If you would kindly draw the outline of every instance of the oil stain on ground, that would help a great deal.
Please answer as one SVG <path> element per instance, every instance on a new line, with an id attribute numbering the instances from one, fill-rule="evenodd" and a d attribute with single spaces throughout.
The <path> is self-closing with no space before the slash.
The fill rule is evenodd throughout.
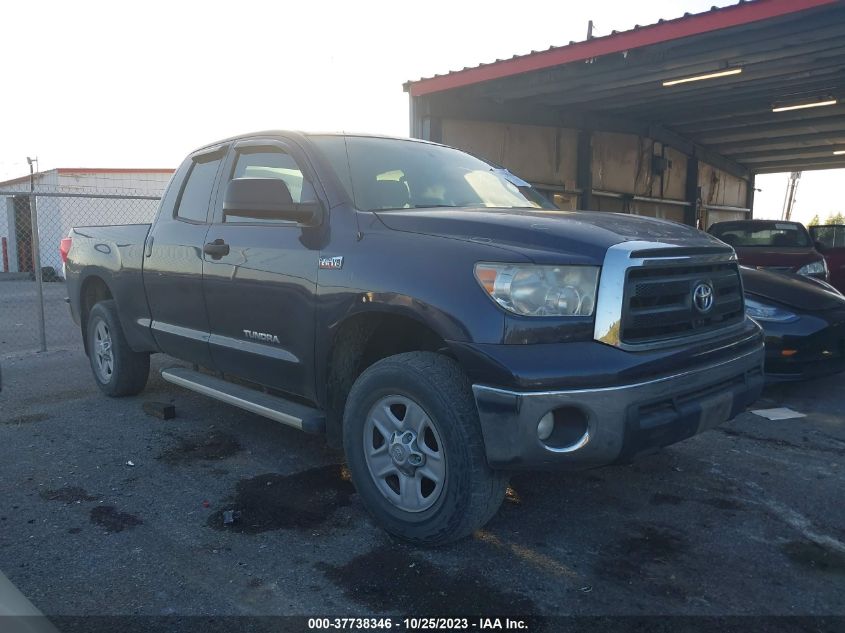
<path id="1" fill-rule="evenodd" d="M 177 446 L 169 449 L 159 455 L 158 459 L 172 465 L 184 464 L 199 461 L 221 460 L 232 456 L 241 450 L 240 442 L 234 436 L 224 433 L 212 432 L 206 436 L 197 438 L 179 438 Z"/>
<path id="2" fill-rule="evenodd" d="M 306 529 L 315 527 L 326 522 L 339 507 L 348 506 L 354 490 L 344 466 L 335 464 L 311 469 L 290 475 L 264 474 L 238 482 L 234 499 L 227 507 L 212 514 L 208 520 L 208 525 L 213 528 L 246 534 L 254 534 L 274 530 L 296 528 Z M 224 513 L 227 509 L 239 513 L 233 524 L 224 525 Z"/>
<path id="3" fill-rule="evenodd" d="M 97 506 L 90 511 L 90 521 L 95 524 L 105 528 L 107 532 L 114 533 L 133 528 L 144 523 L 141 519 L 134 515 L 118 511 L 114 506 Z"/>
<path id="4" fill-rule="evenodd" d="M 792 541 L 783 545 L 782 549 L 792 562 L 804 567 L 819 571 L 840 574 L 845 574 L 845 555 L 839 552 L 831 550 L 813 542 L 805 541 Z"/>
<path id="5" fill-rule="evenodd" d="M 17 425 L 38 422 L 50 419 L 50 415 L 43 413 L 35 413 L 31 414 L 26 414 L 3 420 L 0 423 L 8 425 Z"/>
<path id="6" fill-rule="evenodd" d="M 374 611 L 383 612 L 399 609 L 408 614 L 415 614 L 509 616 L 537 613 L 537 608 L 531 600 L 517 594 L 503 591 L 487 583 L 479 573 L 466 570 L 447 572 L 414 555 L 404 546 L 394 545 L 379 548 L 355 558 L 343 565 L 336 566 L 318 562 L 317 568 L 348 597 Z M 542 627 L 534 626 L 529 629 L 533 631 Z"/>
<path id="7" fill-rule="evenodd" d="M 649 503 L 652 505 L 678 505 L 682 504 L 684 500 L 680 496 L 664 493 L 654 493 L 650 499 Z"/>
<path id="8" fill-rule="evenodd" d="M 801 451 L 813 451 L 829 453 L 840 455 L 845 455 L 845 448 L 840 448 L 815 444 L 802 446 L 784 439 L 760 436 L 733 428 L 719 428 L 718 430 L 729 436 L 741 438 L 772 445 L 782 448 L 789 448 Z"/>
<path id="9" fill-rule="evenodd" d="M 642 568 L 647 565 L 666 565 L 671 563 L 688 548 L 688 543 L 681 533 L 673 529 L 651 525 L 638 527 L 638 533 L 623 539 L 617 543 L 607 555 L 600 560 L 596 570 L 599 575 L 612 577 L 626 582 L 642 575 Z"/>
<path id="10" fill-rule="evenodd" d="M 742 510 L 746 507 L 742 503 L 733 499 L 718 497 L 709 498 L 700 500 L 701 503 L 712 506 L 712 507 L 723 510 Z"/>
<path id="11" fill-rule="evenodd" d="M 42 499 L 50 501 L 59 501 L 66 504 L 96 501 L 101 497 L 89 495 L 86 490 L 80 487 L 72 486 L 62 488 L 53 490 L 42 490 L 39 495 Z"/>
<path id="12" fill-rule="evenodd" d="M 75 389 L 50 392 L 46 396 L 51 404 L 68 401 L 82 399 L 97 393 L 96 388 L 86 388 L 84 389 Z M 24 399 L 19 403 L 25 406 L 41 404 L 45 401 L 45 395 L 42 395 Z"/>

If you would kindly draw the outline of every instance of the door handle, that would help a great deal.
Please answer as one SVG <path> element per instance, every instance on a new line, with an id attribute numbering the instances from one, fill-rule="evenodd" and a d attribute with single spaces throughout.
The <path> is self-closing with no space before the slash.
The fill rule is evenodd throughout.
<path id="1" fill-rule="evenodd" d="M 213 259 L 219 259 L 229 254 L 230 250 L 229 245 L 225 243 L 223 239 L 218 238 L 212 242 L 205 244 L 202 251 Z"/>

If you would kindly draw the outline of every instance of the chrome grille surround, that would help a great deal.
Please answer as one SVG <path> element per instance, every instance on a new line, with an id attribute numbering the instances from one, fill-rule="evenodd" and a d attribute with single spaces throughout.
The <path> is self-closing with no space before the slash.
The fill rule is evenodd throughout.
<path id="1" fill-rule="evenodd" d="M 687 247 L 655 242 L 631 241 L 613 245 L 606 253 L 599 283 L 594 331 L 595 340 L 624 349 L 633 351 L 670 347 L 721 336 L 740 328 L 745 318 L 741 278 L 739 274 L 736 255 L 730 247 L 709 246 Z M 661 328 L 657 321 L 673 311 L 678 315 L 682 312 L 680 282 L 688 284 L 690 291 L 698 280 L 710 282 L 717 293 L 724 292 L 721 308 L 718 295 L 714 309 L 718 320 L 697 319 L 690 304 L 689 311 L 689 327 L 681 327 L 680 321 Z M 676 304 L 660 305 L 650 314 L 648 306 L 630 307 L 638 283 L 653 290 L 663 284 L 676 286 Z M 651 317 L 655 322 L 651 328 L 654 333 L 637 332 L 637 326 Z M 731 309 L 722 313 L 729 300 Z"/>

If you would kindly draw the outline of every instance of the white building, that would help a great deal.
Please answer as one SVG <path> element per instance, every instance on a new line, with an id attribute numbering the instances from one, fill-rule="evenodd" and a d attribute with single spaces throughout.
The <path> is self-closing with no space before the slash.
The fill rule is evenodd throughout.
<path id="1" fill-rule="evenodd" d="M 58 272 L 62 270 L 58 250 L 59 241 L 75 226 L 138 223 L 151 223 L 157 208 L 157 201 L 134 198 L 98 198 L 93 195 L 150 196 L 161 196 L 173 173 L 173 169 L 58 168 L 35 174 L 35 193 L 64 194 L 89 194 L 93 197 L 73 195 L 38 197 L 37 204 L 41 258 L 42 267 L 52 266 Z M 0 245 L 2 256 L 0 272 L 28 272 L 32 270 L 32 234 L 28 192 L 30 188 L 29 175 L 0 182 Z"/>

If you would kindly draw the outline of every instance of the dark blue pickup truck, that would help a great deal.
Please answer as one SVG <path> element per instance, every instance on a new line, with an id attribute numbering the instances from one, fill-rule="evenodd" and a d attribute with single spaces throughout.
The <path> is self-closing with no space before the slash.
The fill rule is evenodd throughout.
<path id="1" fill-rule="evenodd" d="M 331 445 L 343 447 L 354 484 L 371 513 L 388 531 L 417 544 L 439 544 L 465 536 L 492 518 L 504 496 L 509 471 L 516 469 L 583 469 L 628 460 L 729 420 L 756 398 L 762 387 L 763 342 L 759 327 L 747 317 L 734 250 L 712 237 L 680 224 L 626 215 L 557 210 L 525 182 L 504 169 L 457 150 L 428 142 L 370 136 L 264 132 L 224 140 L 191 153 L 174 174 L 153 224 L 74 228 L 65 247 L 71 310 L 81 329 L 97 385 L 109 396 L 137 395 L 146 385 L 150 353 L 164 353 L 195 365 L 163 370 L 165 380 L 308 432 L 326 434 Z"/>

